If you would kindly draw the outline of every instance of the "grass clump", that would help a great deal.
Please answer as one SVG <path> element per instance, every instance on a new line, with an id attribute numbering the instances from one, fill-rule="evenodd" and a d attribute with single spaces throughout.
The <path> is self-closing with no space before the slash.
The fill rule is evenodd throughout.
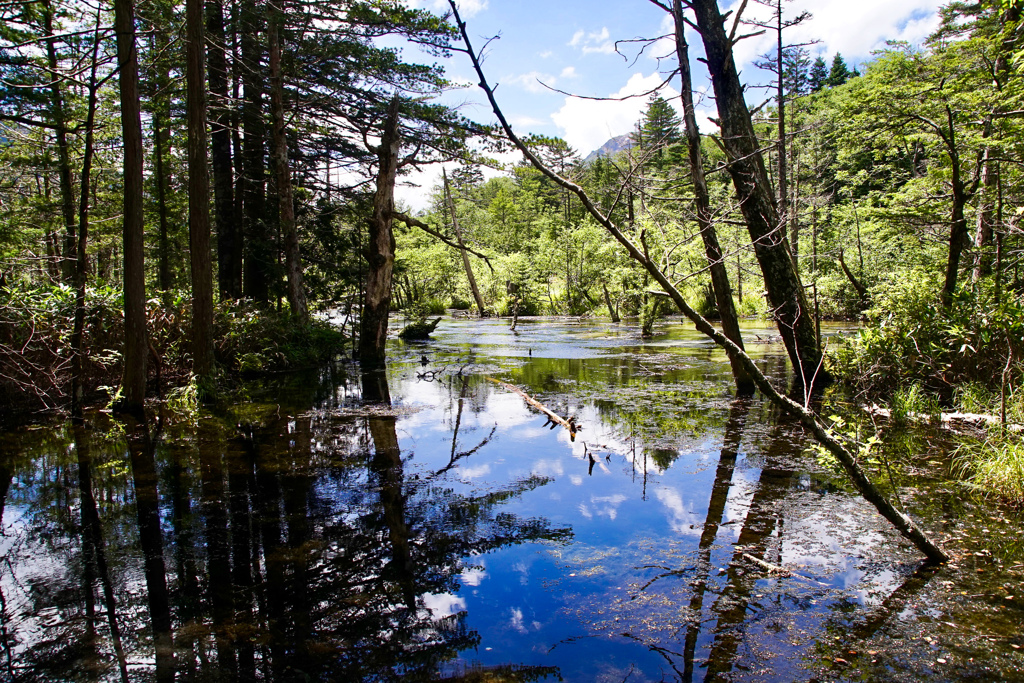
<path id="1" fill-rule="evenodd" d="M 973 488 L 987 495 L 995 495 L 1018 507 L 1024 507 L 1024 441 L 1019 434 L 1010 433 L 994 428 L 985 440 L 962 444 L 958 449 L 956 461 L 962 475 Z"/>

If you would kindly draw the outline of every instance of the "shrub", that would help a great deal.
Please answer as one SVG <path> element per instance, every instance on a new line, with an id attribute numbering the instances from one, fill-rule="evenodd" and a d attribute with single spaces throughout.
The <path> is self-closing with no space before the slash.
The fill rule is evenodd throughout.
<path id="1" fill-rule="evenodd" d="M 834 374 L 870 395 L 889 397 L 898 387 L 916 384 L 948 405 L 952 404 L 957 388 L 970 384 L 998 393 L 1009 349 L 1016 359 L 1024 354 L 1024 309 L 1016 299 L 996 301 L 987 290 L 978 294 L 962 293 L 946 308 L 937 301 L 938 284 L 934 277 L 920 272 L 909 272 L 874 291 L 875 306 L 867 313 L 869 323 L 857 336 L 844 339 L 831 348 L 828 356 L 829 366 Z M 1010 366 L 1010 380 L 1019 375 L 1019 366 Z"/>

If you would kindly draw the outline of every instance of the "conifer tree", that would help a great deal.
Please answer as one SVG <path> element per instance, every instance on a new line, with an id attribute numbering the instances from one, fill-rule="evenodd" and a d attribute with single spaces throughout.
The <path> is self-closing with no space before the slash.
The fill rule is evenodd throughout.
<path id="1" fill-rule="evenodd" d="M 832 62 L 830 72 L 825 84 L 831 87 L 835 87 L 840 86 L 846 83 L 852 75 L 845 62 L 841 54 L 837 53 L 834 57 Z"/>
<path id="2" fill-rule="evenodd" d="M 811 92 L 817 92 L 821 90 L 826 86 L 828 77 L 828 69 L 826 64 L 824 58 L 819 55 L 814 61 L 810 69 L 808 80 L 808 84 Z"/>

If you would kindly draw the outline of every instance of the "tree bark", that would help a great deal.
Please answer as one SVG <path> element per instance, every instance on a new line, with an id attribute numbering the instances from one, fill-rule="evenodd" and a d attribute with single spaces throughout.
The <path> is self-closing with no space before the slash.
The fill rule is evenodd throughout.
<path id="1" fill-rule="evenodd" d="M 215 221 L 217 234 L 218 287 L 221 298 L 241 298 L 241 292 L 234 288 L 234 266 L 232 262 L 236 252 L 235 244 L 238 239 L 237 217 L 235 211 L 231 146 L 231 112 L 229 102 L 224 10 L 222 0 L 210 0 L 206 5 L 208 79 L 214 117 L 211 123 L 211 159 L 213 175 Z"/>
<path id="2" fill-rule="evenodd" d="M 123 203 L 123 240 L 124 344 L 121 409 L 138 414 L 142 409 L 145 397 L 148 342 L 145 307 L 146 303 L 144 257 L 143 154 L 134 8 L 133 0 L 114 0 L 114 28 L 116 36 L 122 133 L 124 198 Z M 82 193 L 88 192 L 87 187 L 82 187 Z"/>
<path id="3" fill-rule="evenodd" d="M 732 178 L 763 277 L 772 311 L 798 379 L 805 387 L 826 383 L 831 379 L 821 364 L 822 356 L 817 343 L 812 312 L 809 307 L 785 237 L 785 226 L 777 208 L 760 149 L 744 99 L 744 92 L 732 54 L 732 43 L 726 32 L 717 3 L 713 0 L 693 0 L 690 4 L 695 13 L 705 49 L 706 59 L 716 97 L 722 141 L 729 159 L 728 170 Z"/>
<path id="4" fill-rule="evenodd" d="M 965 215 L 965 208 L 971 194 L 964 182 L 962 172 L 959 152 L 956 146 L 954 122 L 951 108 L 947 104 L 946 109 L 948 125 L 947 135 L 943 136 L 951 164 L 951 179 L 952 201 L 947 261 L 944 282 L 940 295 L 941 302 L 946 308 L 950 305 L 957 286 L 961 256 L 969 238 L 969 234 Z"/>
<path id="5" fill-rule="evenodd" d="M 193 371 L 200 380 L 208 380 L 214 369 L 213 344 L 213 291 L 210 237 L 210 195 L 207 153 L 204 8 L 203 0 L 186 0 L 186 60 L 189 192 L 190 271 L 192 284 L 192 321 Z"/>
<path id="6" fill-rule="evenodd" d="M 485 305 L 474 276 L 468 254 L 465 248 L 459 227 L 456 212 L 456 208 L 451 194 L 446 172 L 443 170 L 444 185 L 446 198 L 452 218 L 453 229 L 459 246 L 459 250 L 462 258 L 468 281 L 478 309 L 478 315 L 482 317 L 486 314 Z"/>
<path id="7" fill-rule="evenodd" d="M 171 289 L 172 285 L 169 259 L 170 255 L 168 210 L 167 201 L 168 190 L 167 171 L 165 164 L 165 154 L 170 151 L 164 147 L 170 137 L 164 124 L 160 105 L 154 103 L 152 116 L 155 170 L 156 174 L 157 208 L 159 216 L 158 251 L 158 287 L 165 292 Z"/>
<path id="8" fill-rule="evenodd" d="M 58 161 L 58 171 L 61 199 L 61 213 L 64 223 L 64 247 L 61 262 L 61 273 L 65 282 L 75 282 L 77 276 L 73 261 L 76 248 L 74 195 L 67 130 L 67 124 L 60 79 L 57 77 L 59 65 L 56 49 L 53 26 L 53 17 L 54 13 L 51 2 L 47 0 L 44 4 L 44 27 L 47 37 L 46 46 L 47 60 L 50 71 L 51 116 L 57 145 Z"/>
<path id="9" fill-rule="evenodd" d="M 262 66 L 261 62 L 262 52 L 259 36 L 262 27 L 258 8 L 255 4 L 244 2 L 241 8 L 241 38 L 243 96 L 241 120 L 244 133 L 243 148 L 243 231 L 245 239 L 244 295 L 264 304 L 269 303 L 269 287 L 273 261 L 264 214 L 265 196 L 265 165 L 264 144 L 266 131 L 263 116 Z"/>
<path id="10" fill-rule="evenodd" d="M 992 270 L 992 255 L 989 249 L 993 233 L 995 201 L 999 176 L 999 161 L 991 159 L 993 151 L 991 147 L 986 147 L 983 153 L 980 186 L 980 196 L 974 241 L 975 253 L 974 265 L 972 275 L 972 283 L 976 285 L 982 278 L 991 274 Z"/>
<path id="11" fill-rule="evenodd" d="M 72 338 L 72 402 L 71 411 L 74 421 L 80 422 L 83 414 L 84 394 L 84 370 L 85 352 L 84 337 L 87 271 L 88 271 L 87 248 L 90 208 L 88 188 L 91 184 L 91 171 L 94 153 L 95 116 L 98 104 L 98 89 L 97 78 L 99 37 L 98 32 L 94 36 L 91 72 L 88 89 L 89 93 L 87 115 L 85 125 L 85 142 L 80 181 L 82 192 L 80 196 L 76 246 L 76 257 L 74 261 L 74 281 L 76 292 L 76 299 Z"/>
<path id="12" fill-rule="evenodd" d="M 620 320 L 617 309 L 614 306 L 606 283 L 602 283 L 603 292 L 606 305 L 608 309 L 610 318 L 612 323 L 618 323 Z"/>
<path id="13" fill-rule="evenodd" d="M 740 348 L 744 348 L 726 267 L 714 224 L 706 178 L 704 173 L 700 134 L 696 119 L 692 88 L 692 80 L 681 0 L 673 0 L 676 48 L 681 80 L 681 91 L 684 113 L 684 131 L 688 147 L 691 179 L 694 189 L 694 199 L 698 224 L 704 245 L 716 303 L 721 319 L 724 334 Z M 732 370 L 738 393 L 747 394 L 754 392 L 754 384 L 740 363 L 732 362 Z"/>
<path id="14" fill-rule="evenodd" d="M 284 115 L 284 95 L 281 46 L 281 26 L 283 22 L 283 13 L 278 9 L 273 9 L 268 20 L 269 58 L 271 89 L 271 106 L 273 121 L 272 138 L 279 204 L 279 224 L 284 243 L 288 289 L 288 299 L 293 317 L 302 324 L 308 323 L 309 317 L 303 281 L 300 248 L 297 235 L 294 205 L 294 197 L 288 158 L 288 149 Z"/>
<path id="15" fill-rule="evenodd" d="M 398 107 L 399 101 L 396 96 L 390 103 L 381 135 L 380 145 L 375 148 L 378 158 L 378 168 L 372 218 L 369 224 L 369 241 L 365 254 L 368 266 L 360 333 L 360 361 L 369 367 L 384 365 L 389 310 L 391 299 L 392 277 L 396 244 L 393 232 L 394 194 L 398 166 L 400 145 Z"/>

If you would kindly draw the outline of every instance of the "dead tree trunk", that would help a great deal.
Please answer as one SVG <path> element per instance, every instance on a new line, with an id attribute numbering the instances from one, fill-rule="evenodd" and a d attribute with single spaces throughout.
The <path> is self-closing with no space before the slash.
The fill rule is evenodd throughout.
<path id="1" fill-rule="evenodd" d="M 392 277 L 396 245 L 393 230 L 394 206 L 394 195 L 399 159 L 400 142 L 399 129 L 399 101 L 396 95 L 389 106 L 381 135 L 380 145 L 371 150 L 377 153 L 379 166 L 377 175 L 372 218 L 369 224 L 369 241 L 365 254 L 368 267 L 361 322 L 359 355 L 361 362 L 369 366 L 384 365 L 389 308 L 391 301 Z"/>
<path id="2" fill-rule="evenodd" d="M 821 365 L 822 356 L 817 342 L 812 312 L 808 304 L 786 240 L 784 219 L 780 217 L 759 145 L 744 98 L 744 91 L 732 54 L 733 36 L 728 36 L 716 0 L 693 0 L 690 4 L 695 13 L 705 49 L 707 63 L 715 93 L 721 131 L 721 143 L 727 153 L 728 167 L 763 276 L 773 314 L 798 378 L 806 388 L 831 379 Z"/>
<path id="3" fill-rule="evenodd" d="M 744 348 L 726 267 L 714 224 L 709 195 L 702 159 L 700 134 L 696 119 L 692 88 L 692 80 L 681 0 L 673 0 L 673 13 L 675 24 L 676 49 L 681 79 L 681 91 L 684 113 L 684 130 L 688 146 L 691 178 L 694 189 L 694 199 L 698 224 L 704 244 L 716 305 L 720 315 L 724 334 L 740 348 Z M 754 392 L 754 384 L 740 363 L 732 363 L 732 370 L 739 394 L 748 394 Z"/>
<path id="4" fill-rule="evenodd" d="M 447 171 L 443 171 L 444 184 L 446 199 L 451 213 L 453 229 L 457 241 L 459 245 L 459 250 L 462 258 L 468 281 L 478 309 L 478 313 L 481 318 L 486 314 L 485 305 L 474 276 L 468 254 L 465 248 L 458 224 L 455 205 L 451 194 L 446 172 Z"/>
<path id="5" fill-rule="evenodd" d="M 97 78 L 99 38 L 98 31 L 94 36 L 92 60 L 88 90 L 88 106 L 85 127 L 85 142 L 80 181 L 81 192 L 79 204 L 75 266 L 74 271 L 76 295 L 76 301 L 72 337 L 72 417 L 77 423 L 83 416 L 85 351 L 84 338 L 86 299 L 86 287 L 88 267 L 87 256 L 87 247 L 90 210 L 90 196 L 88 189 L 91 184 L 91 171 L 94 154 L 95 117 L 98 104 L 98 88 Z"/>

